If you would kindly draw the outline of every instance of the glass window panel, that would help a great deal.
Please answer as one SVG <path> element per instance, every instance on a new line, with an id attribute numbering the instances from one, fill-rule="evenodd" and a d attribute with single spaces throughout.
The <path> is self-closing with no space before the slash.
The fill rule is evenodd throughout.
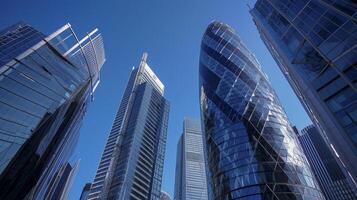
<path id="1" fill-rule="evenodd" d="M 330 107 L 331 111 L 336 112 L 343 109 L 344 108 L 353 102 L 357 101 L 357 93 L 352 90 L 352 88 L 348 87 L 347 87 L 340 92 L 333 96 L 329 99 L 326 101 L 328 106 Z"/>
<path id="2" fill-rule="evenodd" d="M 323 39 L 317 34 L 313 31 L 310 31 L 309 36 L 310 41 L 316 46 L 319 46 L 323 41 Z"/>
<path id="3" fill-rule="evenodd" d="M 352 16 L 356 13 L 357 7 L 355 2 L 352 1 L 354 0 L 349 0 L 345 1 L 335 1 L 335 3 L 333 4 L 335 7 L 348 15 Z"/>
<path id="4" fill-rule="evenodd" d="M 357 61 L 357 50 L 352 50 L 343 56 L 335 62 L 337 66 L 340 70 L 344 70 L 352 66 L 356 65 Z"/>
<path id="5" fill-rule="evenodd" d="M 320 98 L 324 99 L 328 99 L 329 98 L 335 94 L 340 91 L 347 86 L 347 82 L 343 79 L 344 78 L 338 77 L 323 87 L 318 91 Z"/>
<path id="6" fill-rule="evenodd" d="M 317 77 L 322 70 L 327 66 L 327 63 L 315 49 L 306 41 L 305 41 L 301 48 L 298 51 L 295 58 L 293 59 L 292 63 L 295 64 L 298 71 L 302 76 L 306 77 L 311 80 Z"/>
<path id="7" fill-rule="evenodd" d="M 345 73 L 347 78 L 352 82 L 356 82 L 357 78 L 357 63 L 354 64 L 343 73 Z"/>
<path id="8" fill-rule="evenodd" d="M 290 49 L 291 53 L 295 53 L 303 40 L 303 37 L 297 32 L 295 28 L 291 27 L 290 27 L 288 31 L 284 37 L 283 36 L 283 40 L 288 47 Z"/>

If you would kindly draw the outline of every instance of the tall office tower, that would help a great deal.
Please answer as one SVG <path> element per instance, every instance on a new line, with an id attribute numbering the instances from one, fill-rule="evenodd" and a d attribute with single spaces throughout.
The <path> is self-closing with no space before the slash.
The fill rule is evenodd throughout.
<path id="1" fill-rule="evenodd" d="M 298 144 L 298 140 L 274 91 L 256 58 L 248 50 L 234 30 L 224 23 L 213 22 L 208 27 L 204 34 L 201 46 L 200 67 L 200 97 L 202 124 L 204 128 L 204 133 L 208 166 L 214 195 L 213 199 L 237 199 L 241 198 L 252 199 L 324 199 L 307 162 L 306 158 Z"/>
<path id="2" fill-rule="evenodd" d="M 298 138 L 318 182 L 322 191 L 327 199 L 332 200 L 352 200 L 357 199 L 357 195 L 351 187 L 349 183 L 348 179 L 340 168 L 336 159 L 321 135 L 316 128 L 312 124 L 303 129 L 300 133 L 296 131 Z"/>
<path id="3" fill-rule="evenodd" d="M 171 199 L 168 193 L 167 193 L 163 191 L 161 191 L 160 200 L 171 200 Z"/>
<path id="4" fill-rule="evenodd" d="M 55 178 L 51 180 L 51 181 L 48 187 L 50 189 L 46 192 L 45 196 L 45 199 L 55 200 L 59 200 L 68 199 L 68 193 L 71 186 L 74 178 L 79 166 L 79 161 L 77 161 L 77 162 L 73 164 L 67 163 L 61 167 L 61 169 L 55 174 Z"/>
<path id="5" fill-rule="evenodd" d="M 49 190 L 52 182 L 67 163 L 78 140 L 80 126 L 88 104 L 95 89 L 99 82 L 99 72 L 105 60 L 102 38 L 96 29 L 79 41 L 70 24 L 65 25 L 50 35 L 46 36 L 25 23 L 18 23 L 0 32 L 0 199 L 44 199 Z"/>
<path id="6" fill-rule="evenodd" d="M 301 0 L 297 1 L 285 0 L 258 0 L 251 14 L 263 40 L 298 97 L 315 125 L 337 152 L 341 161 L 340 165 L 344 168 L 344 173 L 348 176 L 352 175 L 353 179 L 357 181 L 357 70 L 356 66 L 357 60 L 357 5 L 355 1 L 349 0 Z"/>
<path id="7" fill-rule="evenodd" d="M 167 127 L 169 111 L 169 103 L 164 97 L 164 86 L 147 64 L 147 55 L 145 52 L 138 68 L 133 69 L 116 116 L 94 179 L 88 199 L 139 199 L 158 200 L 160 197 L 163 166 L 167 133 Z"/>
<path id="8" fill-rule="evenodd" d="M 177 148 L 176 170 L 175 189 L 174 200 L 208 200 L 206 170 L 203 147 L 203 137 L 201 129 L 201 124 L 199 120 L 185 118 L 183 124 L 183 132 L 180 138 Z"/>

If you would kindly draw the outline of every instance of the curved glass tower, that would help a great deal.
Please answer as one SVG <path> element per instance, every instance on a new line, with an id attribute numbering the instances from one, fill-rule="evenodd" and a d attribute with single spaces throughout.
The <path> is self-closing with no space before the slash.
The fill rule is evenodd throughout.
<path id="1" fill-rule="evenodd" d="M 210 178 L 212 182 L 211 188 L 213 193 L 213 199 L 236 199 L 240 198 L 251 199 L 324 199 L 312 174 L 308 164 L 286 115 L 277 97 L 266 76 L 262 71 L 254 55 L 250 53 L 233 29 L 223 23 L 213 22 L 208 27 L 203 37 L 201 46 L 200 67 L 200 92 L 201 114 L 205 134 L 207 156 Z"/>

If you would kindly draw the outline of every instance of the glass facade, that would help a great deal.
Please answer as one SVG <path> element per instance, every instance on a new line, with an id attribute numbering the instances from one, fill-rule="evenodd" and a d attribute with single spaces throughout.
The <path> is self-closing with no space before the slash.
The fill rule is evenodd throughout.
<path id="1" fill-rule="evenodd" d="M 207 27 L 202 40 L 199 71 L 200 77 L 200 97 L 202 125 L 204 130 L 205 148 L 213 193 L 212 199 L 317 199 L 324 199 L 315 180 L 305 156 L 302 151 L 295 134 L 279 101 L 266 76 L 262 71 L 258 62 L 245 46 L 234 30 L 225 24 L 218 22 L 213 22 Z"/>
<path id="2" fill-rule="evenodd" d="M 90 102 L 90 98 L 99 82 L 99 72 L 105 60 L 102 37 L 96 29 L 79 41 L 70 24 L 66 24 L 48 37 L 25 23 L 18 23 L 0 32 L 0 199 L 44 199 L 51 183 L 56 179 L 56 175 L 66 166 L 78 139 L 80 126 L 87 107 Z"/>
<path id="3" fill-rule="evenodd" d="M 147 64 L 147 54 L 145 53 L 138 68 L 133 69 L 127 86 L 116 116 L 97 170 L 96 175 L 92 183 L 90 193 L 88 199 L 138 199 L 159 200 L 161 189 L 161 182 L 163 169 L 167 132 L 167 128 L 169 109 L 169 102 L 163 97 L 164 90 L 164 86 Z"/>
<path id="4" fill-rule="evenodd" d="M 322 191 L 326 198 L 330 200 L 352 200 L 357 199 L 357 194 L 354 192 L 357 188 L 351 188 L 348 179 L 343 172 L 343 171 L 338 164 L 338 162 L 331 151 L 321 135 L 316 128 L 312 124 L 303 129 L 300 134 L 295 128 L 299 140 L 301 145 L 316 177 Z"/>
<path id="5" fill-rule="evenodd" d="M 201 129 L 201 124 L 199 120 L 185 118 L 183 125 L 183 133 L 180 138 L 177 148 L 175 190 L 174 200 L 208 200 L 206 170 L 206 163 L 204 158 L 203 143 L 203 137 Z"/>
<path id="6" fill-rule="evenodd" d="M 49 184 L 48 189 L 45 195 L 45 199 L 53 200 L 57 200 L 68 199 L 68 194 L 74 178 L 79 166 L 79 161 L 77 161 L 77 162 L 73 164 L 67 163 L 61 167 L 59 171 L 56 173 L 54 177 Z"/>
<path id="7" fill-rule="evenodd" d="M 353 178 L 357 180 L 357 72 L 356 64 L 357 60 L 357 6 L 356 1 L 350 0 L 258 0 L 252 10 L 251 14 L 263 40 L 305 108 L 315 125 L 320 131 L 328 142 L 332 144 L 339 156 L 340 164 L 344 169 L 345 175 L 351 174 Z"/>

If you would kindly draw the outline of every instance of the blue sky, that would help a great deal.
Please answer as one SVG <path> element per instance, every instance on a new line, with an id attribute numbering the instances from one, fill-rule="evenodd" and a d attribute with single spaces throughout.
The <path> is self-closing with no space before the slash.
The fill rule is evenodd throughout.
<path id="1" fill-rule="evenodd" d="M 93 179 L 102 151 L 132 67 L 137 66 L 144 50 L 149 54 L 148 63 L 165 85 L 166 89 L 165 94 L 171 105 L 166 154 L 162 189 L 167 191 L 172 197 L 175 177 L 176 147 L 182 128 L 182 123 L 184 116 L 199 118 L 198 85 L 198 65 L 201 37 L 207 25 L 213 20 L 223 21 L 236 29 L 242 39 L 248 47 L 256 56 L 262 65 L 263 70 L 267 73 L 292 123 L 301 128 L 310 123 L 310 121 L 275 62 L 261 40 L 254 24 L 248 12 L 247 2 L 252 6 L 255 0 L 170 0 L 122 0 L 113 1 L 103 0 L 75 1 L 71 0 L 55 1 L 50 0 L 36 1 L 19 1 L 14 0 L 2 2 L 2 10 L 0 14 L 0 29 L 21 20 L 29 23 L 44 33 L 49 34 L 68 22 L 71 23 L 78 36 L 81 37 L 97 27 L 103 35 L 104 39 L 107 61 L 102 69 L 101 82 L 95 94 L 95 101 L 91 104 L 84 121 L 79 142 L 73 156 L 73 160 L 81 159 L 80 168 L 74 181 L 69 197 L 72 200 L 79 198 L 83 185 Z"/>

